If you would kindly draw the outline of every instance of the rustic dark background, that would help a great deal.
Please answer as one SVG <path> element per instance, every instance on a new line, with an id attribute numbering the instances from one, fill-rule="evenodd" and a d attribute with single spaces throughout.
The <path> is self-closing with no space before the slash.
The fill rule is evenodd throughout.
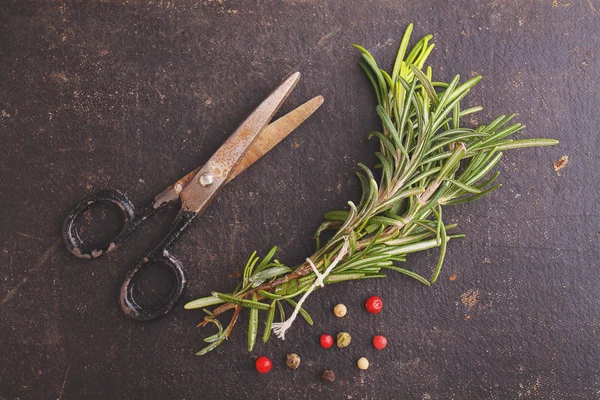
<path id="1" fill-rule="evenodd" d="M 597 0 L 491 1 L 239 1 L 219 0 L 41 1 L 0 1 L 0 10 L 0 399 L 194 399 L 199 398 L 482 399 L 600 399 L 600 307 L 598 303 L 600 270 L 599 157 L 600 4 Z M 86 193 L 106 188 L 125 190 L 137 204 L 144 204 L 175 179 L 202 163 L 283 76 L 300 69 L 304 77 L 286 105 L 288 109 L 319 93 L 327 100 L 321 109 L 286 141 L 231 184 L 184 236 L 175 251 L 191 276 L 186 301 L 216 290 L 231 290 L 248 255 L 255 249 L 264 254 L 273 243 L 282 247 L 278 258 L 293 266 L 313 250 L 312 235 L 325 211 L 342 207 L 360 194 L 354 172 L 358 161 L 373 165 L 375 144 L 366 140 L 366 133 L 378 127 L 372 91 L 358 64 L 359 56 L 350 44 L 361 43 L 388 69 L 407 23 L 415 23 L 414 37 L 433 32 L 437 46 L 430 59 L 436 77 L 483 75 L 484 79 L 471 93 L 469 102 L 486 107 L 472 122 L 484 123 L 499 114 L 517 112 L 517 119 L 529 127 L 520 137 L 553 137 L 562 141 L 558 147 L 507 152 L 499 167 L 503 188 L 477 203 L 447 209 L 445 214 L 468 238 L 452 242 L 439 283 L 429 289 L 399 274 L 383 280 L 335 285 L 315 293 L 306 304 L 318 324 L 311 328 L 299 320 L 284 341 L 273 340 L 247 355 L 244 315 L 229 341 L 205 358 L 194 355 L 211 331 L 194 328 L 202 313 L 179 309 L 157 323 L 138 323 L 124 318 L 116 302 L 122 276 L 168 228 L 170 212 L 109 256 L 92 262 L 73 258 L 60 242 L 60 226 L 69 209 Z M 351 348 L 325 351 L 318 347 L 319 334 L 343 330 L 354 335 Z M 427 275 L 435 261 L 435 253 L 412 255 L 409 265 Z M 374 293 L 386 301 L 381 315 L 369 316 L 361 304 Z M 254 370 L 253 358 L 264 353 L 275 363 L 272 373 L 260 377 Z M 294 373 L 283 366 L 286 353 L 299 352 L 304 364 Z M 386 351 L 376 352 L 369 340 L 376 333 L 386 334 L 390 343 Z M 337 320 L 330 311 L 338 301 L 349 306 L 348 318 Z M 323 369 L 332 368 L 339 378 L 328 386 L 318 379 Z M 363 354 L 372 361 L 371 369 L 360 372 L 354 365 Z M 551 163 L 566 154 L 569 165 L 558 174 Z"/>

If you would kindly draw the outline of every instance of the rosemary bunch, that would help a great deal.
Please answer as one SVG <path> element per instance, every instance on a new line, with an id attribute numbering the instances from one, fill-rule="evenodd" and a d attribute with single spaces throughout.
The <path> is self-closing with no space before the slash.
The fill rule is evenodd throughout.
<path id="1" fill-rule="evenodd" d="M 199 325 L 215 324 L 219 332 L 205 339 L 208 345 L 196 354 L 203 355 L 220 345 L 230 334 L 242 309 L 249 308 L 248 350 L 252 351 L 257 340 L 260 310 L 266 312 L 266 321 L 262 338 L 265 343 L 270 338 L 276 311 L 283 322 L 286 318 L 283 303 L 298 306 L 294 299 L 314 288 L 318 273 L 329 270 L 322 283 L 329 284 L 351 280 L 386 277 L 387 270 L 402 273 L 428 286 L 437 280 L 444 261 L 448 242 L 463 235 L 448 233 L 455 224 L 444 224 L 441 206 L 465 203 L 478 199 L 500 187 L 495 181 L 500 172 L 489 173 L 501 159 L 503 150 L 557 144 L 557 140 L 547 139 L 512 140 L 507 137 L 524 128 L 520 123 L 509 124 L 515 115 L 500 116 L 488 124 L 472 128 L 462 125 L 461 117 L 480 111 L 481 107 L 462 109 L 461 102 L 481 77 L 477 76 L 461 83 L 458 75 L 449 82 L 433 81 L 431 67 L 423 69 L 427 58 L 434 46 L 429 35 L 422 38 L 408 51 L 413 25 L 409 25 L 402 39 L 391 73 L 379 68 L 371 53 L 355 44 L 364 59 L 361 65 L 375 91 L 378 103 L 376 111 L 382 121 L 382 130 L 371 132 L 368 137 L 379 139 L 380 151 L 376 153 L 381 171 L 379 180 L 366 165 L 359 164 L 360 170 L 357 174 L 362 187 L 362 195 L 358 204 L 348 202 L 349 210 L 328 212 L 316 232 L 317 250 L 307 261 L 293 269 L 274 259 L 277 247 L 273 247 L 261 260 L 254 251 L 244 268 L 243 279 L 230 294 L 213 292 L 211 296 L 198 299 L 185 305 L 186 309 L 203 308 L 207 315 Z M 401 266 L 408 254 L 433 248 L 439 248 L 439 258 L 429 279 Z M 233 315 L 227 327 L 223 327 L 216 317 L 232 309 Z M 320 237 L 325 230 L 334 230 L 332 237 L 321 248 Z M 310 325 L 314 322 L 301 306 L 298 311 Z M 217 306 L 211 310 L 206 307 Z"/>

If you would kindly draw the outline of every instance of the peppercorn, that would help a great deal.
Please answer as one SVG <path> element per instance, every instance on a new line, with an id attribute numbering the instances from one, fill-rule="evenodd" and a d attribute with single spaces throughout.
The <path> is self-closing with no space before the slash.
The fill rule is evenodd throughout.
<path id="1" fill-rule="evenodd" d="M 376 349 L 380 350 L 386 347 L 387 343 L 387 339 L 383 336 L 379 335 L 373 338 L 373 345 Z"/>
<path id="2" fill-rule="evenodd" d="M 335 380 L 335 375 L 333 371 L 331 370 L 325 370 L 322 375 L 322 379 L 327 382 L 334 382 Z"/>
<path id="3" fill-rule="evenodd" d="M 374 314 L 375 314 L 379 313 L 382 309 L 383 304 L 381 299 L 377 296 L 372 296 L 367 300 L 365 305 L 368 312 Z"/>
<path id="4" fill-rule="evenodd" d="M 346 347 L 350 344 L 351 340 L 351 335 L 346 332 L 340 332 L 337 336 L 337 346 L 340 348 Z"/>
<path id="5" fill-rule="evenodd" d="M 338 317 L 340 318 L 345 316 L 347 312 L 347 309 L 345 305 L 343 304 L 337 304 L 334 308 L 334 314 Z"/>
<path id="6" fill-rule="evenodd" d="M 324 348 L 326 349 L 331 347 L 332 346 L 334 342 L 332 336 L 328 334 L 323 334 L 320 338 L 320 345 Z"/>
<path id="7" fill-rule="evenodd" d="M 270 371 L 272 367 L 272 363 L 270 359 L 264 356 L 261 356 L 261 357 L 257 359 L 255 364 L 256 366 L 257 371 L 262 374 L 266 373 Z"/>
<path id="8" fill-rule="evenodd" d="M 358 368 L 362 370 L 364 370 L 368 369 L 369 365 L 369 361 L 364 357 L 362 357 L 358 360 L 357 364 Z"/>
<path id="9" fill-rule="evenodd" d="M 293 353 L 291 353 L 287 355 L 286 360 L 286 364 L 289 368 L 293 369 L 297 369 L 299 367 L 300 363 L 300 358 L 297 354 Z"/>

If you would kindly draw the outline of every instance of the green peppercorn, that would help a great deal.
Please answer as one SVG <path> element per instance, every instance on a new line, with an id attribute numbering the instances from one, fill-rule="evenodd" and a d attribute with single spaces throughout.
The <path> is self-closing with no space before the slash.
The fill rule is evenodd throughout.
<path id="1" fill-rule="evenodd" d="M 351 337 L 349 333 L 345 332 L 340 332 L 337 336 L 337 346 L 340 348 L 346 347 L 350 344 L 351 340 Z"/>

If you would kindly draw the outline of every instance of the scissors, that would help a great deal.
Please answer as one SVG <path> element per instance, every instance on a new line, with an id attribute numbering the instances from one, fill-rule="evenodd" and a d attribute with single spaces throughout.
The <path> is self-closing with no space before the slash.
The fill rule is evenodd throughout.
<path id="1" fill-rule="evenodd" d="M 133 204 L 126 195 L 117 190 L 105 190 L 90 195 L 82 199 L 72 210 L 65 219 L 62 232 L 64 241 L 68 250 L 77 257 L 87 259 L 94 259 L 114 250 L 146 221 L 167 205 L 180 200 L 181 208 L 173 222 L 170 231 L 149 254 L 140 261 L 128 272 L 120 290 L 119 303 L 125 314 L 132 319 L 142 321 L 151 321 L 163 316 L 170 312 L 183 294 L 186 284 L 186 277 L 183 266 L 169 251 L 170 247 L 198 215 L 203 213 L 224 186 L 270 150 L 310 116 L 323 102 L 323 96 L 317 96 L 272 123 L 269 122 L 299 81 L 300 73 L 296 72 L 287 77 L 244 121 L 204 165 L 187 174 L 156 196 L 151 204 L 137 213 Z M 78 232 L 78 227 L 82 217 L 94 206 L 103 203 L 117 205 L 123 215 L 123 226 L 117 236 L 94 248 L 84 243 Z M 137 303 L 132 295 L 136 280 L 150 261 L 165 264 L 175 278 L 173 288 L 159 305 L 144 308 Z"/>

